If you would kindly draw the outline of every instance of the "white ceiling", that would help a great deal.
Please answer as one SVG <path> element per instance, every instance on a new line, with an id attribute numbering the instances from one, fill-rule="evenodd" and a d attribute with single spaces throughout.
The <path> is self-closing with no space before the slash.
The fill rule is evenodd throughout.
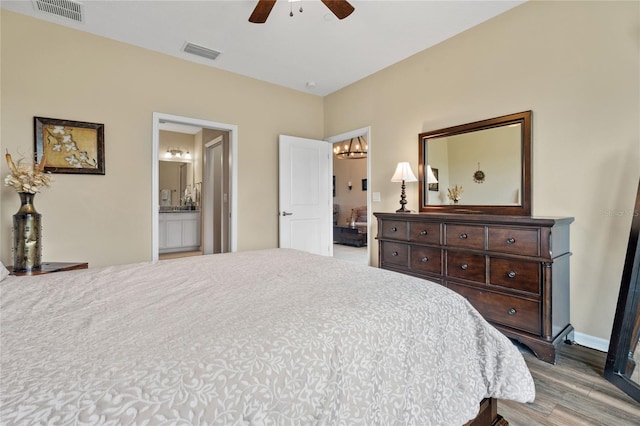
<path id="1" fill-rule="evenodd" d="M 294 17 L 289 17 L 290 3 L 286 0 L 278 0 L 265 24 L 248 23 L 248 19 L 258 0 L 180 0 L 145 0 L 133 1 L 111 0 L 86 0 L 82 2 L 84 21 L 80 22 L 36 11 L 31 0 L 1 0 L 2 8 L 209 66 L 229 71 L 305 92 L 323 96 L 331 93 L 472 27 L 524 2 L 526 0 L 480 0 L 460 1 L 348 0 L 356 9 L 349 17 L 339 21 L 319 0 L 309 0 L 293 3 Z M 223 53 L 215 60 L 204 59 L 182 51 L 186 42 L 191 42 Z M 300 3 L 305 11 L 299 14 Z"/>

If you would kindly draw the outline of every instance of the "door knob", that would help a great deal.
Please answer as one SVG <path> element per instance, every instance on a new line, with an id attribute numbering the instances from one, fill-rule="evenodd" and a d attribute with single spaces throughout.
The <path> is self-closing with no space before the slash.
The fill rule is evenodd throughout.
<path id="1" fill-rule="evenodd" d="M 294 214 L 289 212 L 283 211 L 282 214 L 282 216 L 289 216 Z"/>

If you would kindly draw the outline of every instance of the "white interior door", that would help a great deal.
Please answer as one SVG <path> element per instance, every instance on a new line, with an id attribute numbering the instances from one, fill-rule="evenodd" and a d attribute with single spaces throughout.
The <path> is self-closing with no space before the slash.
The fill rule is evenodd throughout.
<path id="1" fill-rule="evenodd" d="M 279 142 L 279 247 L 284 248 L 292 248 L 327 256 L 332 256 L 332 226 L 331 181 L 332 166 L 331 157 L 331 144 L 323 141 L 280 135 Z"/>

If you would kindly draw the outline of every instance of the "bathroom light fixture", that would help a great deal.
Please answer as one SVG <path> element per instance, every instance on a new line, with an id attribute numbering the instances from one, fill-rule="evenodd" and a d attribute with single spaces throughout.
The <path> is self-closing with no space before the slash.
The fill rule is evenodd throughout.
<path id="1" fill-rule="evenodd" d="M 411 211 L 405 208 L 406 203 L 405 182 L 413 182 L 418 181 L 411 169 L 409 162 L 399 162 L 395 172 L 391 179 L 392 182 L 402 182 L 401 189 L 401 197 L 400 202 L 401 208 L 395 211 L 401 213 L 408 213 Z"/>
<path id="2" fill-rule="evenodd" d="M 168 148 L 165 154 L 166 159 L 167 158 L 171 158 L 175 157 L 180 158 L 191 159 L 191 156 L 188 150 L 185 155 L 185 152 L 178 148 Z"/>
<path id="3" fill-rule="evenodd" d="M 351 138 L 347 143 L 346 139 L 344 142 L 337 143 L 334 148 L 334 153 L 337 159 L 358 159 L 367 157 L 367 148 L 368 148 L 365 137 L 359 136 L 356 138 Z"/>

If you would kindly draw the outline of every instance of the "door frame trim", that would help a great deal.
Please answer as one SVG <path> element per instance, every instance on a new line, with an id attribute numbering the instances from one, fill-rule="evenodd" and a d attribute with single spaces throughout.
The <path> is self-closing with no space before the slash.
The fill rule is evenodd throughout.
<path id="1" fill-rule="evenodd" d="M 230 202 L 230 219 L 231 223 L 229 239 L 231 253 L 237 251 L 237 231 L 238 227 L 237 218 L 237 206 L 238 198 L 237 194 L 238 170 L 238 125 L 223 123 L 189 117 L 180 116 L 158 112 L 152 112 L 152 168 L 151 208 L 152 228 L 151 257 L 152 261 L 157 261 L 159 257 L 159 167 L 159 128 L 161 122 L 170 122 L 229 132 L 230 152 Z"/>

